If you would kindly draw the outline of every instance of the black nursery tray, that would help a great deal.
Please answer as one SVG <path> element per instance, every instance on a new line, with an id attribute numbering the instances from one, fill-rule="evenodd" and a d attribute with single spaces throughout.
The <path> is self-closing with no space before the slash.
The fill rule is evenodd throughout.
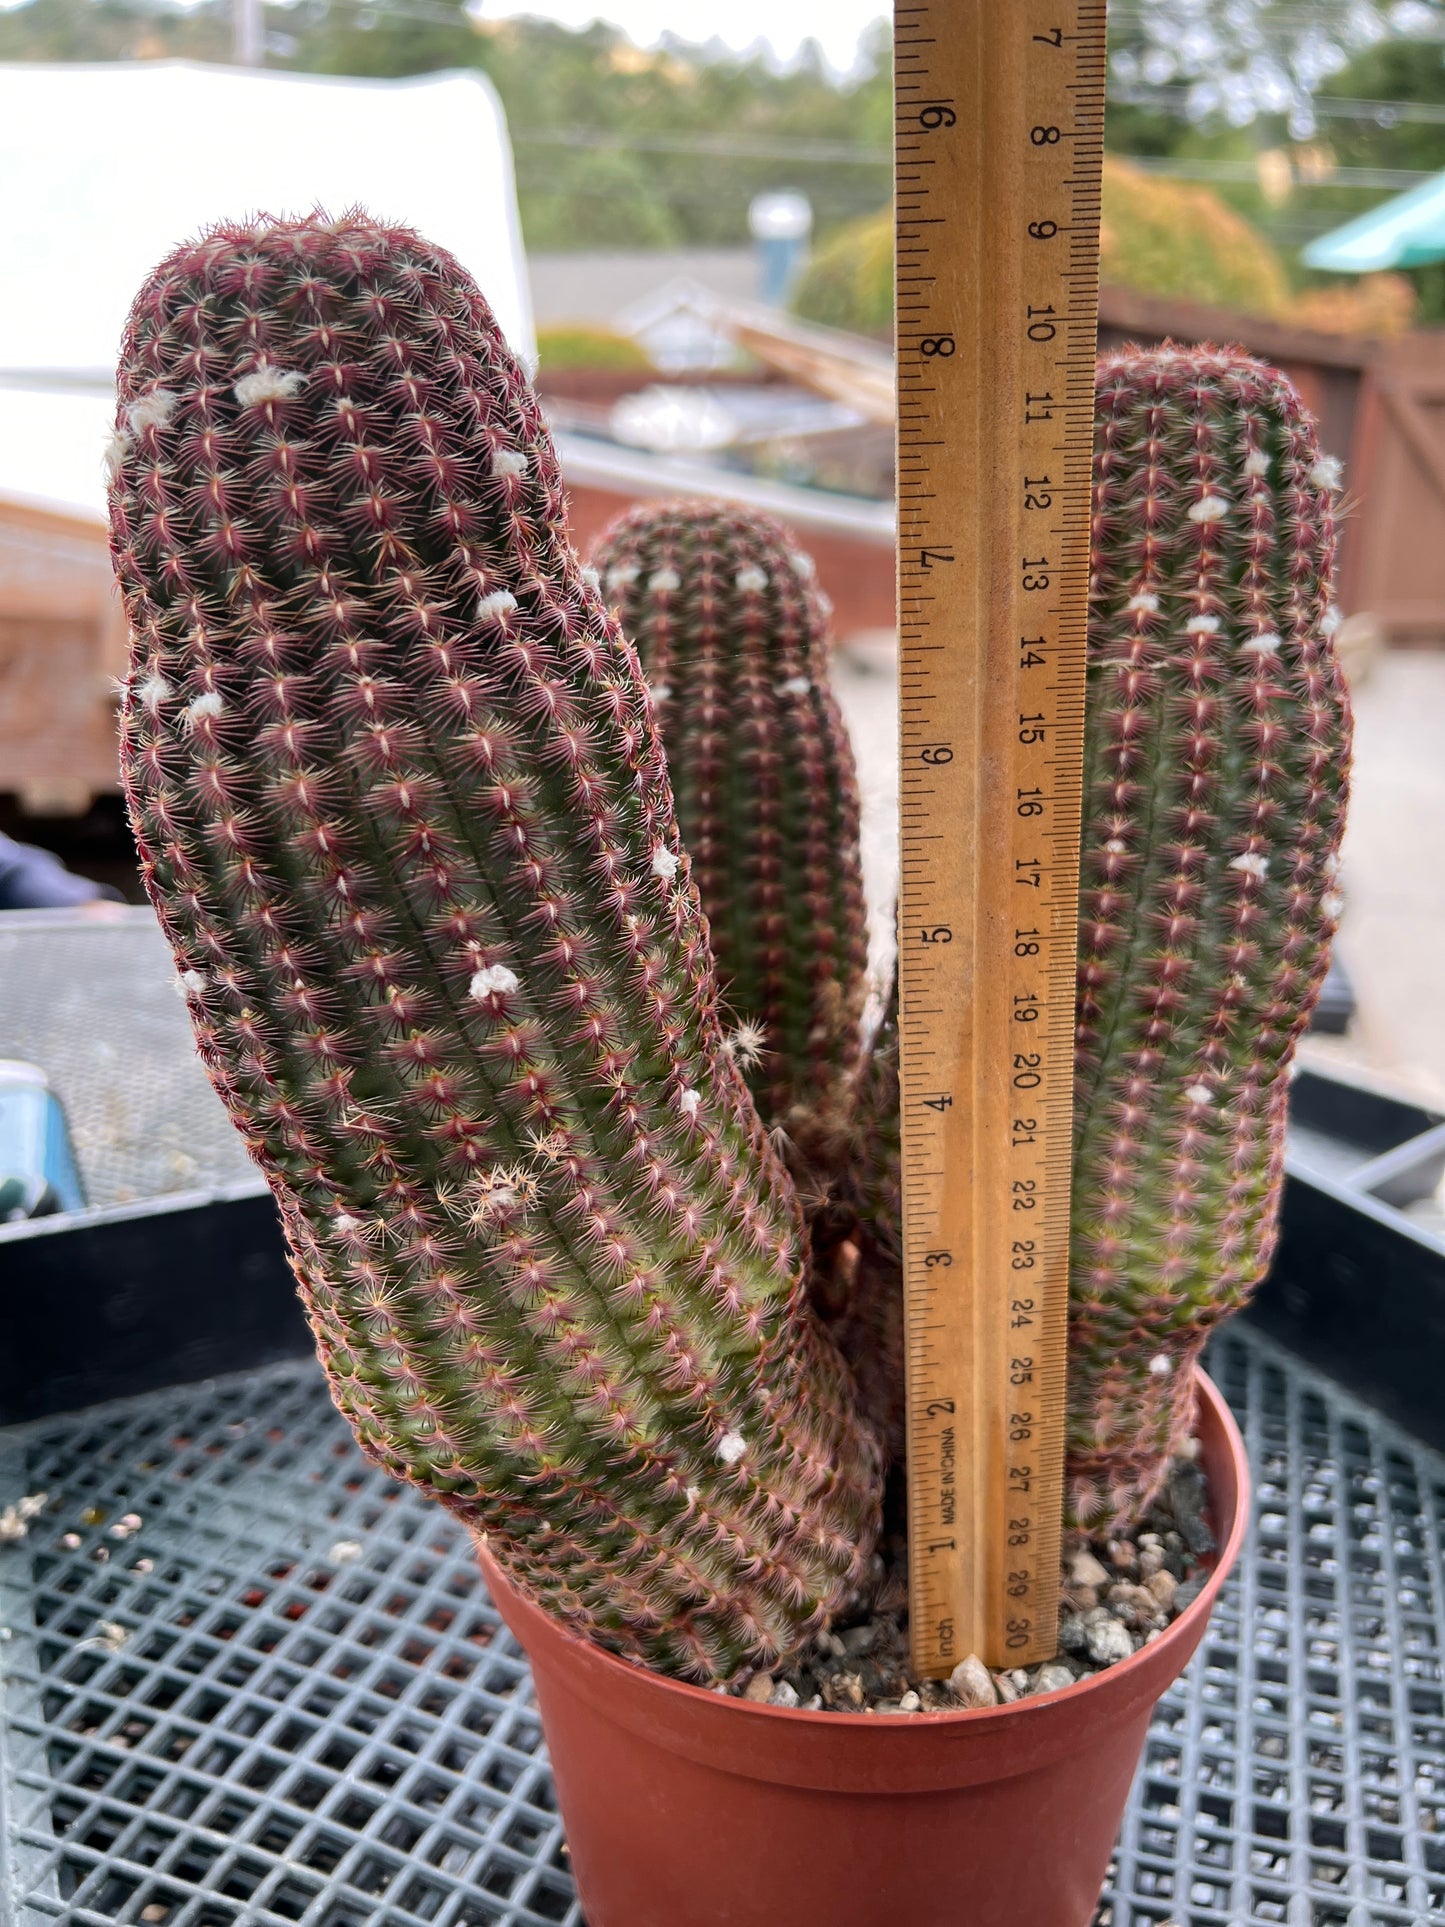
<path id="1" fill-rule="evenodd" d="M 396 1487 L 357 1455 L 311 1363 L 287 1363 L 0 1432 L 0 1494 L 50 1494 L 26 1540 L 0 1549 L 5 1727 L 3 1902 L 6 1922 L 143 1922 L 188 1927 L 305 1922 L 307 1927 L 581 1927 L 524 1660 L 490 1606 L 462 1532 L 416 1494 Z M 1244 1427 L 1259 1492 L 1256 1528 L 1193 1667 L 1158 1709 L 1099 1916 L 1100 1927 L 1409 1926 L 1445 1917 L 1444 1460 L 1258 1335 L 1237 1326 L 1215 1343 L 1211 1364 Z"/>
<path id="2" fill-rule="evenodd" d="M 46 1507 L 0 1565 L 0 1921 L 259 1927 L 581 1927 L 524 1660 L 492 1611 L 463 1534 L 437 1509 L 367 1466 L 329 1405 L 288 1280 L 274 1217 L 197 1067 L 154 924 L 142 912 L 101 923 L 36 915 L 0 930 L 0 1053 L 38 1057 L 65 1099 L 95 1210 L 0 1233 L 0 1506 L 45 1491 Z M 1297 1083 L 1281 1252 L 1254 1318 L 1219 1337 L 1210 1364 L 1243 1424 L 1258 1492 L 1254 1531 L 1194 1664 L 1158 1709 L 1098 1919 L 1099 1927 L 1408 1927 L 1445 1918 L 1445 1405 L 1438 1388 L 1445 1343 L 1445 1132 L 1439 1116 L 1310 1070 Z"/>

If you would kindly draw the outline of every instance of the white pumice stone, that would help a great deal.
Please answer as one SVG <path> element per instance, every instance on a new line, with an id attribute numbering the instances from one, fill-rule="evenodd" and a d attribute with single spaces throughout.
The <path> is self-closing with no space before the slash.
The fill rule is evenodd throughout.
<path id="1" fill-rule="evenodd" d="M 1085 1617 L 1085 1651 L 1099 1666 L 1110 1666 L 1130 1657 L 1134 1649 L 1133 1641 L 1127 1628 L 1104 1607 L 1097 1607 Z"/>
<path id="2" fill-rule="evenodd" d="M 1056 1662 L 1040 1665 L 1032 1681 L 1030 1692 L 1034 1695 L 1061 1690 L 1074 1684 L 1074 1675 L 1067 1666 Z"/>
<path id="3" fill-rule="evenodd" d="M 999 1694 L 992 1675 L 978 1656 L 971 1654 L 957 1664 L 950 1675 L 948 1683 L 952 1691 L 965 1707 L 974 1708 L 996 1705 L 999 1700 Z"/>
<path id="4" fill-rule="evenodd" d="M 1069 1561 L 1070 1580 L 1073 1585 L 1101 1588 L 1110 1583 L 1111 1575 L 1103 1564 L 1086 1546 L 1072 1554 Z"/>

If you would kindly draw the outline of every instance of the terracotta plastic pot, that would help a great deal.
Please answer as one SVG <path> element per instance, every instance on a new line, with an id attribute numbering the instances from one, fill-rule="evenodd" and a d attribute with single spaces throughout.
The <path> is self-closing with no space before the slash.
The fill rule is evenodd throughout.
<path id="1" fill-rule="evenodd" d="M 1109 1670 L 1059 1692 L 992 1709 L 905 1716 L 824 1713 L 760 1707 L 636 1669 L 566 1631 L 512 1588 L 483 1550 L 481 1564 L 496 1606 L 529 1655 L 573 1866 L 590 1927 L 1088 1927 L 1156 1702 L 1196 1651 L 1223 1579 L 1239 1553 L 1248 1513 L 1248 1473 L 1238 1429 L 1215 1388 L 1202 1378 L 1199 1432 L 1220 1553 L 1204 1591 L 1157 1640 Z"/>

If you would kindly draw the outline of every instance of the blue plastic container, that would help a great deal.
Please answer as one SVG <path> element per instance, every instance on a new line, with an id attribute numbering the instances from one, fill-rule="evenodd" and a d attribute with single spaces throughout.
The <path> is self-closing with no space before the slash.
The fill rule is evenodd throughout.
<path id="1" fill-rule="evenodd" d="M 83 1209 L 87 1203 L 63 1108 L 40 1068 L 24 1061 L 0 1059 L 0 1223 Z"/>

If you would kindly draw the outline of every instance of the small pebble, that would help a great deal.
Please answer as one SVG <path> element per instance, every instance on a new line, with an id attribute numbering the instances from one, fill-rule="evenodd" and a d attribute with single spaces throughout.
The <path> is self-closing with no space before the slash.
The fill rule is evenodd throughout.
<path id="1" fill-rule="evenodd" d="M 998 1701 L 1004 1704 L 1012 1704 L 1022 1696 L 1008 1673 L 998 1673 L 994 1677 Z"/>
<path id="2" fill-rule="evenodd" d="M 1159 1603 L 1161 1610 L 1168 1614 L 1176 1602 L 1179 1583 L 1171 1572 L 1162 1568 L 1153 1573 L 1145 1582 L 1151 1592 Z"/>
<path id="3" fill-rule="evenodd" d="M 1190 1551 L 1200 1557 L 1215 1549 L 1215 1538 L 1204 1516 L 1207 1493 L 1202 1469 L 1196 1464 L 1176 1460 L 1171 1466 L 1168 1481 L 1168 1495 L 1178 1529 Z"/>
<path id="4" fill-rule="evenodd" d="M 1165 1557 L 1162 1547 L 1141 1547 L 1139 1558 L 1139 1577 L 1146 1583 L 1155 1575 L 1164 1569 Z"/>
<path id="5" fill-rule="evenodd" d="M 1128 1629 L 1103 1606 L 1085 1617 L 1085 1651 L 1099 1666 L 1110 1666 L 1130 1657 L 1134 1648 Z"/>
<path id="6" fill-rule="evenodd" d="M 1127 1578 L 1137 1576 L 1139 1568 L 1139 1555 L 1137 1547 L 1127 1540 L 1111 1540 L 1108 1545 L 1107 1556 L 1117 1575 Z"/>
<path id="7" fill-rule="evenodd" d="M 1010 1679 L 1021 1696 L 1029 1691 L 1030 1681 L 1030 1676 L 1027 1669 L 1020 1668 L 1011 1670 Z"/>
<path id="8" fill-rule="evenodd" d="M 80 1534 L 72 1531 L 61 1536 L 60 1545 L 67 1550 L 74 1550 L 79 1549 L 83 1542 Z"/>
<path id="9" fill-rule="evenodd" d="M 948 1683 L 961 1705 L 967 1708 L 978 1708 L 997 1704 L 1000 1696 L 988 1669 L 977 1655 L 970 1654 L 953 1669 Z"/>
<path id="10" fill-rule="evenodd" d="M 1060 1690 L 1073 1684 L 1075 1676 L 1067 1666 L 1055 1662 L 1041 1665 L 1034 1676 L 1030 1690 L 1033 1695 Z"/>
<path id="11" fill-rule="evenodd" d="M 911 1689 L 905 1692 L 899 1702 L 899 1711 L 914 1712 L 921 1710 L 922 1703 L 919 1694 Z"/>
<path id="12" fill-rule="evenodd" d="M 39 1516 L 48 1501 L 49 1494 L 45 1491 L 24 1496 L 4 1508 L 0 1513 L 0 1543 L 17 1543 L 27 1536 L 30 1523 Z"/>
<path id="13" fill-rule="evenodd" d="M 745 1688 L 743 1697 L 752 1703 L 765 1704 L 771 1701 L 776 1683 L 771 1675 L 760 1673 L 754 1675 Z"/>
<path id="14" fill-rule="evenodd" d="M 773 1686 L 767 1704 L 795 1709 L 800 1704 L 799 1695 L 793 1686 L 786 1680 L 779 1680 Z"/>
<path id="15" fill-rule="evenodd" d="M 1108 1610 L 1132 1632 L 1144 1632 L 1158 1624 L 1161 1616 L 1159 1602 L 1152 1590 L 1146 1586 L 1121 1583 L 1111 1587 L 1107 1596 Z"/>
<path id="16" fill-rule="evenodd" d="M 1064 1615 L 1060 1620 L 1059 1641 L 1061 1650 L 1067 1653 L 1081 1654 L 1086 1650 L 1088 1625 L 1086 1615 L 1078 1613 Z"/>
<path id="17" fill-rule="evenodd" d="M 1105 1587 L 1110 1583 L 1111 1575 L 1105 1566 L 1085 1547 L 1073 1554 L 1069 1562 L 1070 1579 L 1073 1586 L 1098 1589 Z"/>
<path id="18" fill-rule="evenodd" d="M 877 1640 L 877 1629 L 873 1624 L 866 1623 L 847 1629 L 841 1636 L 841 1645 L 846 1654 L 856 1657 L 864 1655 L 872 1650 Z"/>
<path id="19" fill-rule="evenodd" d="M 163 1903 L 156 1902 L 149 1904 L 142 1909 L 139 1917 L 142 1922 L 151 1923 L 163 1922 L 169 1917 L 170 1907 Z"/>
<path id="20" fill-rule="evenodd" d="M 1099 1594 L 1097 1588 L 1090 1586 L 1080 1586 L 1069 1590 L 1075 1612 L 1081 1614 L 1091 1610 L 1099 1604 Z"/>
<path id="21" fill-rule="evenodd" d="M 342 1539 L 335 1542 L 329 1549 L 327 1555 L 328 1562 L 336 1565 L 353 1562 L 363 1557 L 364 1547 L 359 1541 Z"/>

